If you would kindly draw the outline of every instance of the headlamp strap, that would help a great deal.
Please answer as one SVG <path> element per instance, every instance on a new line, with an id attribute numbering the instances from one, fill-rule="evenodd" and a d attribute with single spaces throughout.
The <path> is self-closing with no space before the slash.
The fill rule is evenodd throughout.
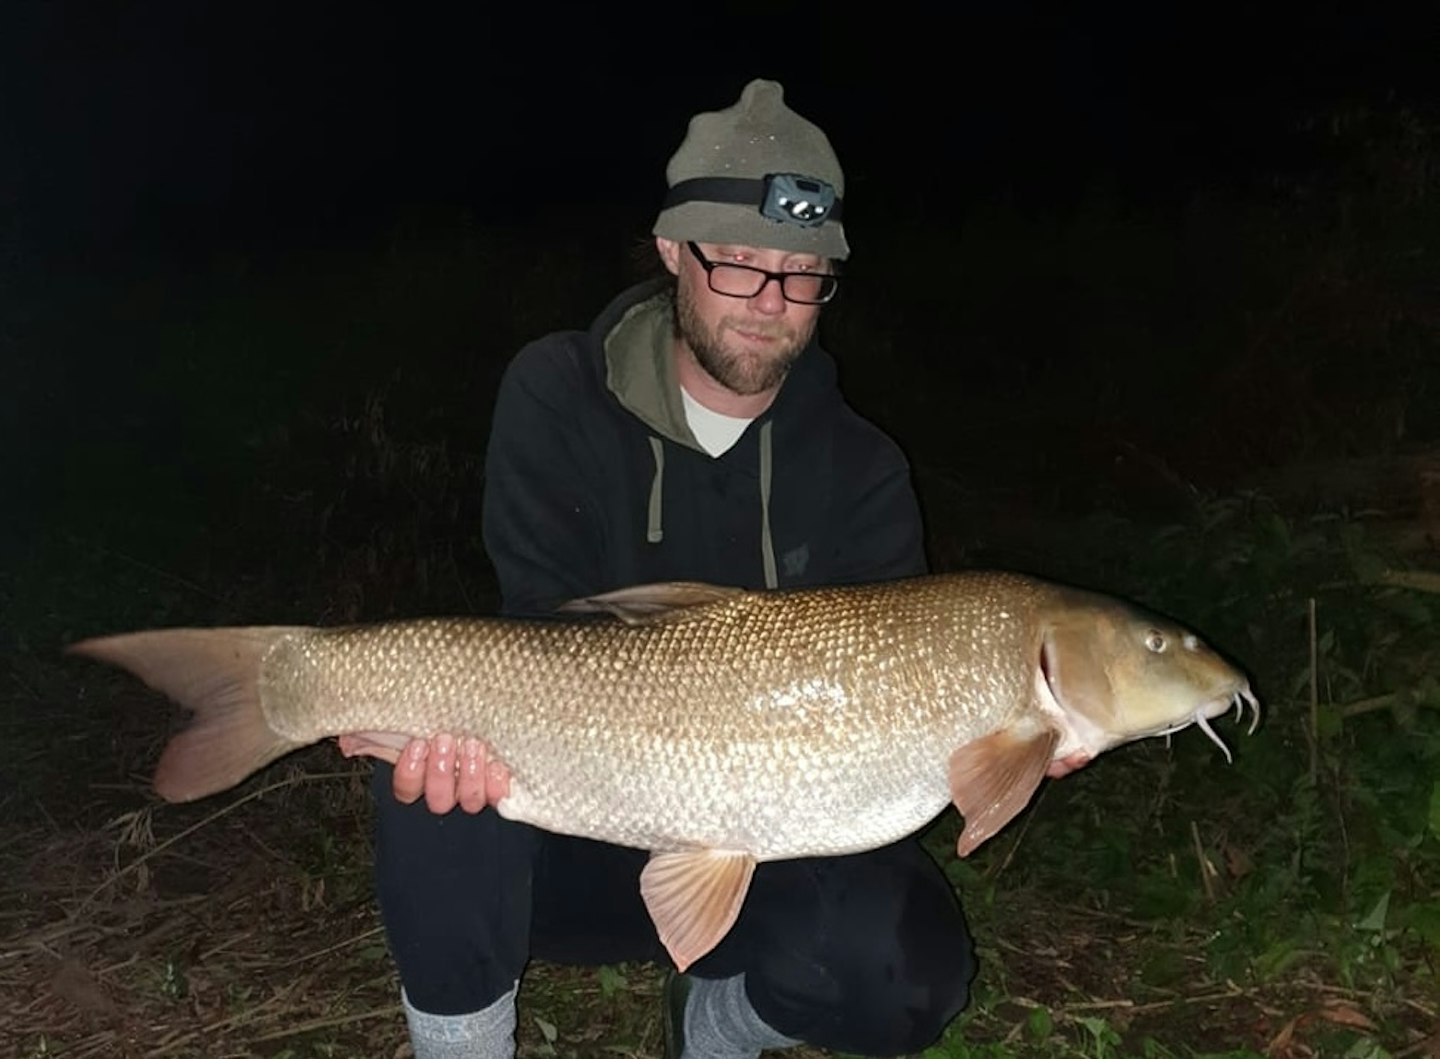
<path id="1" fill-rule="evenodd" d="M 692 178 L 678 182 L 668 190 L 662 210 L 690 202 L 709 202 L 757 207 L 762 215 L 772 220 L 815 228 L 827 221 L 841 221 L 842 200 L 828 182 L 799 174 L 779 173 L 758 178 L 716 177 Z"/>

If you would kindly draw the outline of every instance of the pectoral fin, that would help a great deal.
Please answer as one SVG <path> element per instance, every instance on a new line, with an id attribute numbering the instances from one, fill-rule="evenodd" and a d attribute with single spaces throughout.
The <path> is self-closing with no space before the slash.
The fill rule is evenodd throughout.
<path id="1" fill-rule="evenodd" d="M 681 972 L 712 949 L 733 926 L 745 898 L 756 863 L 751 854 L 705 849 L 654 854 L 641 874 L 641 893 L 661 940 Z"/>
<path id="2" fill-rule="evenodd" d="M 1053 757 L 1059 738 L 1058 731 L 1048 727 L 1029 733 L 1003 729 L 954 750 L 949 762 L 949 781 L 952 799 L 966 822 L 957 847 L 959 856 L 965 857 L 1000 830 L 1024 808 L 1040 784 Z"/>

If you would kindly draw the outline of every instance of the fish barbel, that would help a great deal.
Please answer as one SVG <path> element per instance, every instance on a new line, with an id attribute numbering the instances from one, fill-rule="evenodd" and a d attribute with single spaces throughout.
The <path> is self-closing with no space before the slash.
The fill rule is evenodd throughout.
<path id="1" fill-rule="evenodd" d="M 972 572 L 845 587 L 759 593 L 688 582 L 641 586 L 574 602 L 564 610 L 608 614 L 621 620 L 532 621 L 500 618 L 418 620 L 339 628 L 269 627 L 152 630 L 87 640 L 69 650 L 121 666 L 195 712 L 195 719 L 163 751 L 153 783 L 163 799 L 185 802 L 224 790 L 283 754 L 326 737 L 361 731 L 421 736 L 450 732 L 484 738 L 510 770 L 509 794 L 493 807 L 504 816 L 543 828 L 652 851 L 640 888 L 663 942 L 682 969 L 713 947 L 734 923 L 757 862 L 873 849 L 915 832 L 953 801 L 966 821 L 957 852 L 966 856 L 1025 808 L 1053 760 L 1199 724 L 1223 748 L 1207 721 L 1231 709 L 1260 711 L 1245 676 L 1185 628 L 1109 597 L 1009 573 Z"/>

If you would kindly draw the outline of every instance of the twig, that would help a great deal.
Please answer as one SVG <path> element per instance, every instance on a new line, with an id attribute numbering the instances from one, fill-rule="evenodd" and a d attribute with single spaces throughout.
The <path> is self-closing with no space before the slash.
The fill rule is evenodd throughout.
<path id="1" fill-rule="evenodd" d="M 1136 1007 L 1134 1001 L 1127 999 L 1115 999 L 1066 1004 L 1058 1010 L 1066 1014 L 1073 1011 L 1106 1010 L 1121 1008 L 1126 1009 L 1132 1009 Z"/>
<path id="2" fill-rule="evenodd" d="M 1009 867 L 1034 818 L 1039 805 L 1048 789 L 1049 784 L 1042 784 L 1041 788 L 1029 810 L 1025 815 L 1019 830 L 1001 862 L 987 877 L 993 881 L 1005 870 Z"/>
<path id="3" fill-rule="evenodd" d="M 356 936 L 318 950 L 306 953 L 282 962 L 277 966 L 282 968 L 301 963 L 344 949 L 383 932 L 383 927 L 375 927 Z"/>
<path id="4" fill-rule="evenodd" d="M 1227 982 L 1226 990 L 1192 995 L 1182 995 L 1159 1001 L 1139 1003 L 1129 999 L 1100 1000 L 1060 1005 L 1047 1005 L 1026 997 L 1010 997 L 1009 1001 L 1023 1007 L 1044 1008 L 1056 1015 L 1063 1016 L 1071 1012 L 1123 1009 L 1132 1013 L 1146 1013 L 1186 1004 L 1203 1003 L 1251 995 L 1233 982 Z"/>
<path id="5" fill-rule="evenodd" d="M 1185 1004 L 1202 1003 L 1251 995 L 1247 991 L 1240 988 L 1233 983 L 1228 983 L 1229 988 L 1223 991 L 1177 997 L 1166 1000 L 1133 1005 L 1129 1010 L 1133 1013 L 1145 1013 Z"/>
<path id="6" fill-rule="evenodd" d="M 195 582 L 123 552 L 90 541 L 91 547 L 140 569 L 185 588 L 218 603 L 226 603 L 225 599 Z"/>
<path id="7" fill-rule="evenodd" d="M 230 949 L 254 935 L 255 931 L 250 930 L 228 936 L 218 944 L 198 954 L 195 959 L 195 964 L 201 964 Z"/>
<path id="8" fill-rule="evenodd" d="M 1054 906 L 1076 914 L 1113 921 L 1140 930 L 1153 933 L 1160 929 L 1156 921 L 1148 921 L 1136 918 L 1131 918 L 1105 910 L 1097 909 L 1071 904 L 1065 904 Z M 1191 931 L 1197 935 L 1200 931 Z"/>
<path id="9" fill-rule="evenodd" d="M 1313 789 L 1318 783 L 1318 743 L 1319 739 L 1318 674 L 1318 651 L 1316 609 L 1316 599 L 1312 596 L 1308 600 L 1307 610 L 1308 614 L 1310 683 L 1310 721 L 1308 735 L 1310 756 L 1309 767 L 1309 779 Z"/>
<path id="10" fill-rule="evenodd" d="M 288 1027 L 283 1030 L 252 1038 L 254 1043 L 276 1040 L 319 1029 L 329 1028 L 379 1018 L 390 1018 L 404 1013 L 403 1005 L 397 1004 L 360 1013 L 312 1020 Z"/>
<path id="11" fill-rule="evenodd" d="M 214 1022 L 167 1037 L 159 1046 L 146 1053 L 147 1059 L 170 1054 L 201 1035 L 214 1035 L 233 1026 L 250 1024 L 269 1017 L 266 1011 L 286 1002 L 300 988 L 301 982 L 296 981 L 279 988 L 275 993 L 255 1006 Z"/>
<path id="12" fill-rule="evenodd" d="M 70 915 L 71 920 L 84 912 L 99 895 L 119 880 L 173 845 L 243 805 L 273 791 L 298 784 L 337 778 L 349 775 L 348 771 L 316 774 L 295 775 L 260 788 L 232 802 L 142 854 L 93 890 Z"/>
<path id="13" fill-rule="evenodd" d="M 1440 593 L 1440 573 L 1417 571 L 1385 570 L 1377 577 L 1381 583 L 1392 586 L 1433 593 Z"/>
<path id="14" fill-rule="evenodd" d="M 1302 988 L 1317 992 L 1353 998 L 1359 1000 L 1368 1000 L 1372 995 L 1371 991 L 1342 986 L 1324 982 L 1305 983 Z M 1399 1003 L 1412 1009 L 1429 1019 L 1436 1019 L 1440 1014 L 1440 1010 L 1426 1005 L 1410 997 L 1397 998 Z"/>
<path id="15" fill-rule="evenodd" d="M 1437 1015 L 1436 1009 L 1423 1004 L 1415 999 L 1406 997 L 1401 1000 L 1403 1004 L 1412 1008 L 1423 1015 L 1432 1020 L 1436 1019 Z"/>
<path id="16" fill-rule="evenodd" d="M 32 686 L 22 678 L 20 674 L 11 668 L 10 673 L 11 678 L 18 686 L 32 698 L 38 700 L 43 699 L 43 696 Z M 18 718 L 14 724 L 14 727 L 19 728 L 23 722 Z"/>
<path id="17" fill-rule="evenodd" d="M 1197 824 L 1192 820 L 1190 824 L 1191 835 L 1207 902 L 1213 904 L 1216 897 L 1212 880 L 1212 875 L 1219 875 L 1204 851 Z"/>
<path id="18" fill-rule="evenodd" d="M 1409 1059 L 1413 1056 L 1432 1055 L 1440 1054 L 1440 1031 L 1429 1035 L 1409 1046 L 1395 1053 L 1395 1059 Z"/>
<path id="19" fill-rule="evenodd" d="M 1384 709 L 1390 708 L 1399 704 L 1400 698 L 1399 693 L 1389 693 L 1349 703 L 1339 708 L 1342 718 L 1348 718 Z"/>

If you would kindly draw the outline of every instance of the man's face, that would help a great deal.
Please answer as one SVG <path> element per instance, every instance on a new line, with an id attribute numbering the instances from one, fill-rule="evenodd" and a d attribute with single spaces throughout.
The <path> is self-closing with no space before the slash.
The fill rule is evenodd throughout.
<path id="1" fill-rule="evenodd" d="M 767 282 L 757 295 L 747 298 L 729 296 L 710 290 L 705 269 L 684 244 L 657 237 L 657 247 L 668 269 L 677 276 L 676 323 L 679 335 L 705 372 L 731 392 L 744 396 L 760 394 L 777 388 L 814 333 L 821 306 L 786 302 L 778 282 Z M 700 251 L 709 262 L 749 266 L 769 271 L 826 271 L 826 262 L 817 255 L 759 248 L 701 243 Z"/>

